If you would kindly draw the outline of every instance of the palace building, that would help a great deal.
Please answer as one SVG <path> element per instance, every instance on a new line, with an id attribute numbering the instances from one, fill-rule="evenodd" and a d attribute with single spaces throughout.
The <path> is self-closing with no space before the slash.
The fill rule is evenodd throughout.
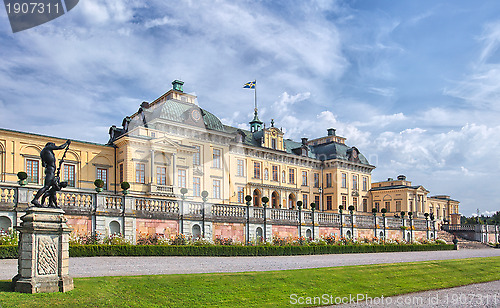
<path id="1" fill-rule="evenodd" d="M 257 107 L 247 130 L 224 125 L 217 116 L 197 105 L 196 97 L 183 91 L 183 81 L 174 80 L 173 88 L 152 102 L 143 102 L 137 112 L 124 118 L 121 128 L 113 125 L 110 129 L 110 139 L 107 145 L 76 141 L 72 142 L 61 169 L 61 178 L 70 185 L 59 194 L 59 203 L 65 210 L 71 226 L 78 232 L 122 233 L 135 241 L 139 233 L 173 234 L 178 233 L 231 236 L 239 239 L 272 236 L 293 236 L 304 229 L 317 235 L 349 232 L 351 236 L 374 233 L 361 230 L 362 221 L 369 225 L 373 207 L 379 211 L 386 207 L 388 218 L 402 211 L 413 212 L 415 219 L 424 218 L 424 213 L 434 213 L 438 222 L 459 223 L 458 202 L 446 196 L 427 197 L 428 191 L 421 186 L 414 186 L 403 176 L 372 184 L 371 173 L 375 168 L 355 146 L 348 145 L 345 138 L 337 135 L 334 128 L 325 129 L 325 136 L 310 140 L 306 138 L 296 141 L 285 138 L 283 131 L 272 121 L 267 125 L 259 119 Z M 62 139 L 4 129 L 0 129 L 0 226 L 15 225 L 21 211 L 28 206 L 30 198 L 42 184 L 43 172 L 39 154 L 46 142 L 65 143 Z M 17 175 L 20 170 L 28 174 L 27 185 L 19 185 Z M 343 230 L 342 226 L 350 221 L 353 228 L 355 218 L 360 221 L 356 231 Z M 96 179 L 104 180 L 103 192 L 96 193 L 94 183 Z M 351 216 L 339 214 L 340 205 L 348 213 L 347 208 L 354 206 Z M 121 186 L 124 181 L 130 184 L 130 189 L 123 196 Z M 263 210 L 262 197 L 269 197 L 267 208 Z M 248 194 L 253 199 L 247 206 L 245 198 Z M 55 156 L 60 159 L 63 151 L 58 151 Z M 302 201 L 302 209 L 297 207 L 298 201 Z M 312 215 L 312 202 L 316 206 Z M 206 203 L 211 206 L 207 213 Z M 430 229 L 426 226 L 426 237 Z"/>

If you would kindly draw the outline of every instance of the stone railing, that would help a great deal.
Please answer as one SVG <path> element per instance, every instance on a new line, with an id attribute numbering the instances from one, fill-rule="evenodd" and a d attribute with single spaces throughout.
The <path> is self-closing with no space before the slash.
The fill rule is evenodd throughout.
<path id="1" fill-rule="evenodd" d="M 317 212 L 318 222 L 320 223 L 333 224 L 331 225 L 339 226 L 340 224 L 340 214 L 330 213 L 319 212 L 318 214 Z"/>
<path id="2" fill-rule="evenodd" d="M 135 198 L 135 210 L 144 211 L 157 212 L 174 213 L 178 213 L 179 209 L 178 202 L 174 200 L 164 200 L 145 198 Z"/>
<path id="3" fill-rule="evenodd" d="M 480 230 L 481 226 L 482 225 L 474 225 L 470 224 L 464 225 L 452 225 L 444 224 L 446 225 L 442 225 L 442 229 L 448 231 L 476 231 L 476 229 Z"/>
<path id="4" fill-rule="evenodd" d="M 413 227 L 417 230 L 426 230 L 427 227 L 426 222 L 425 220 L 422 220 L 418 219 L 420 220 L 414 220 L 412 221 Z M 429 225 L 430 227 L 430 224 Z"/>
<path id="5" fill-rule="evenodd" d="M 271 217 L 269 217 L 273 220 L 288 221 L 294 221 L 292 222 L 298 221 L 298 211 L 294 210 L 278 209 L 271 209 Z"/>
<path id="6" fill-rule="evenodd" d="M 203 211 L 203 203 L 189 202 L 187 208 L 187 213 L 193 215 L 202 215 Z"/>
<path id="7" fill-rule="evenodd" d="M 402 225 L 402 221 L 400 218 L 390 217 L 386 217 L 386 228 L 390 228 L 394 229 L 395 228 L 400 228 Z"/>
<path id="8" fill-rule="evenodd" d="M 212 205 L 212 215 L 219 217 L 246 217 L 246 208 L 242 206 L 222 205 L 221 205 L 216 204 Z"/>
<path id="9" fill-rule="evenodd" d="M 254 218 L 263 219 L 264 217 L 264 209 L 262 208 L 255 207 L 257 208 L 253 208 L 253 216 Z"/>
<path id="10" fill-rule="evenodd" d="M 355 223 L 358 227 L 369 228 L 374 228 L 374 218 L 373 216 L 363 215 L 357 215 L 355 219 Z"/>
<path id="11" fill-rule="evenodd" d="M 105 197 L 105 208 L 108 209 L 122 209 L 123 207 L 123 197 L 122 197 L 108 196 L 110 197 Z"/>
<path id="12" fill-rule="evenodd" d="M 68 192 L 64 191 L 64 192 L 57 193 L 57 200 L 58 206 L 63 207 L 70 207 L 70 206 L 74 207 L 91 208 L 94 202 L 94 194 L 88 193 L 72 192 Z"/>
<path id="13" fill-rule="evenodd" d="M 14 205 L 16 201 L 16 189 L 13 187 L 0 186 L 0 204 L 10 205 Z"/>

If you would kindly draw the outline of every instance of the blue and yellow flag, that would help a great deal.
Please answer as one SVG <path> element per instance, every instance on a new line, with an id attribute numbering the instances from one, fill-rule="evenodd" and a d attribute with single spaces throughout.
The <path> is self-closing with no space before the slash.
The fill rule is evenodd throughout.
<path id="1" fill-rule="evenodd" d="M 244 84 L 243 88 L 255 89 L 256 83 L 255 79 L 254 81 L 248 82 L 245 84 Z"/>

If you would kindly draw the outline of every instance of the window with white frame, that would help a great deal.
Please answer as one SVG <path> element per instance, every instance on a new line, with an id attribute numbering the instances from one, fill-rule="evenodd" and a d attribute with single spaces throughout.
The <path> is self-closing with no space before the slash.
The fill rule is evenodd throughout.
<path id="1" fill-rule="evenodd" d="M 219 180 L 213 180 L 213 198 L 216 199 L 221 199 L 221 181 Z"/>
<path id="2" fill-rule="evenodd" d="M 308 186 L 308 176 L 307 171 L 302 171 L 302 186 Z"/>
<path id="3" fill-rule="evenodd" d="M 187 188 L 187 180 L 186 169 L 178 169 L 178 186 L 182 188 Z"/>
<path id="4" fill-rule="evenodd" d="M 244 176 L 245 174 L 244 169 L 245 169 L 244 165 L 245 167 L 245 161 L 242 159 L 238 159 L 237 162 L 237 176 Z"/>
<path id="5" fill-rule="evenodd" d="M 136 163 L 136 182 L 138 183 L 145 184 L 145 164 L 143 163 Z"/>
<path id="6" fill-rule="evenodd" d="M 201 165 L 201 147 L 196 145 L 194 146 L 195 150 L 195 153 L 193 155 L 193 165 L 197 166 Z"/>
<path id="7" fill-rule="evenodd" d="M 196 196 L 200 196 L 201 192 L 201 178 L 199 177 L 193 177 L 193 195 Z"/>
<path id="8" fill-rule="evenodd" d="M 238 203 L 244 203 L 244 187 L 238 187 L 237 190 Z"/>
<path id="9" fill-rule="evenodd" d="M 157 185 L 167 185 L 166 181 L 167 175 L 166 171 L 167 173 L 166 167 L 161 166 L 157 166 L 157 170 L 156 175 Z"/>
<path id="10" fill-rule="evenodd" d="M 215 168 L 221 168 L 221 150 L 219 149 L 213 149 L 213 162 L 212 167 Z"/>

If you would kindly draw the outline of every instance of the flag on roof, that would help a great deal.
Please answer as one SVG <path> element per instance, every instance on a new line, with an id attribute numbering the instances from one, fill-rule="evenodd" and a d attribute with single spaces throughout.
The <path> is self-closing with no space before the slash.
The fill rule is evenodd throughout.
<path id="1" fill-rule="evenodd" d="M 254 81 L 246 82 L 248 83 L 244 84 L 243 88 L 255 89 L 256 83 L 255 79 Z"/>

